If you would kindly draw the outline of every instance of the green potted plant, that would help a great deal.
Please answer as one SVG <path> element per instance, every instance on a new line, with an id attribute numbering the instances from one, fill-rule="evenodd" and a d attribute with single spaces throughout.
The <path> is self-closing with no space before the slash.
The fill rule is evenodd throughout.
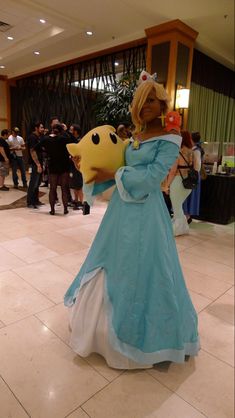
<path id="1" fill-rule="evenodd" d="M 98 93 L 96 101 L 94 105 L 94 112 L 97 125 L 108 124 L 117 127 L 121 123 L 131 123 L 131 117 L 129 109 L 130 103 L 131 105 L 134 90 L 135 90 L 139 74 L 135 74 L 133 75 L 127 75 L 123 76 L 117 81 L 112 83 L 108 83 L 103 91 Z"/>

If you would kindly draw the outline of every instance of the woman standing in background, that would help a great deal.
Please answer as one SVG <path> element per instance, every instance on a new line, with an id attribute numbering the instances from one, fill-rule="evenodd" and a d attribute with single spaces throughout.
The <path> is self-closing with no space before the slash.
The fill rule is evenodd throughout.
<path id="1" fill-rule="evenodd" d="M 49 196 L 49 200 L 51 208 L 50 214 L 55 216 L 55 206 L 57 198 L 57 186 L 61 187 L 63 205 L 64 207 L 64 215 L 68 214 L 68 197 L 69 181 L 70 159 L 66 146 L 69 142 L 70 143 L 74 142 L 74 140 L 63 134 L 64 130 L 63 126 L 60 124 L 55 124 L 52 129 L 52 133 L 48 136 L 44 137 L 37 145 L 34 149 L 40 148 L 44 149 L 48 156 L 49 180 L 50 187 Z"/>
<path id="2" fill-rule="evenodd" d="M 192 147 L 193 146 L 190 133 L 187 131 L 181 131 L 182 140 L 181 147 L 179 156 L 177 160 L 171 169 L 169 174 L 167 178 L 167 182 L 170 188 L 170 197 L 172 205 L 173 213 L 173 225 L 174 235 L 177 236 L 189 233 L 189 228 L 186 217 L 183 211 L 183 203 L 187 197 L 188 197 L 192 190 L 184 188 L 182 181 L 182 177 L 186 179 L 188 172 L 188 166 L 192 165 L 193 162 Z"/>
<path id="3" fill-rule="evenodd" d="M 199 132 L 192 132 L 193 149 L 192 147 L 193 155 L 193 163 L 194 169 L 198 171 L 198 184 L 196 188 L 192 190 L 192 192 L 184 202 L 183 205 L 183 209 L 186 216 L 189 225 L 192 221 L 191 216 L 199 216 L 200 206 L 201 184 L 201 177 L 200 173 L 203 157 L 205 152 L 201 146 L 201 137 Z"/>

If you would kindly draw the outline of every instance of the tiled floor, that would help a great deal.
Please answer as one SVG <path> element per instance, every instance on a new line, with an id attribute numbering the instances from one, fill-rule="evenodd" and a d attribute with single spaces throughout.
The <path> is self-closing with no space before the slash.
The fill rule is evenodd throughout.
<path id="1" fill-rule="evenodd" d="M 68 314 L 62 303 L 64 293 L 84 259 L 105 210 L 106 203 L 98 202 L 87 217 L 80 212 L 71 211 L 67 217 L 62 215 L 62 208 L 58 207 L 58 213 L 54 218 L 48 215 L 48 204 L 37 211 L 24 208 L 0 212 L 0 418 L 138 418 L 233 418 L 233 307 L 234 303 L 233 270 L 233 225 L 223 226 L 192 222 L 189 236 L 177 238 L 177 245 L 186 281 L 199 316 L 199 324 L 202 349 L 197 358 L 191 358 L 183 365 L 161 364 L 151 370 L 130 372 L 113 370 L 107 367 L 103 359 L 95 354 L 84 360 L 73 353 L 69 346 Z M 10 192 L 16 197 L 19 192 L 14 190 L 0 196 L 0 205 L 6 200 L 10 201 Z M 47 202 L 47 195 L 42 198 Z"/>

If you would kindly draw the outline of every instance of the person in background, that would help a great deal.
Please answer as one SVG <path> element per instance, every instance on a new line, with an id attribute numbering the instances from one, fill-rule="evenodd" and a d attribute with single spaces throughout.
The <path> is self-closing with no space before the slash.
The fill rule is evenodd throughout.
<path id="1" fill-rule="evenodd" d="M 43 182 L 41 185 L 41 187 L 48 187 L 49 183 L 48 161 L 48 159 L 47 154 L 43 149 L 42 153 L 43 159 L 43 164 L 42 168 L 43 168 L 41 179 Z M 51 116 L 50 119 L 50 127 L 49 129 L 45 128 L 47 129 L 44 128 L 44 136 L 46 136 L 52 133 L 52 129 L 53 125 L 57 124 L 61 124 L 60 123 L 58 116 Z"/>
<path id="2" fill-rule="evenodd" d="M 23 150 L 25 150 L 25 144 L 24 140 L 19 134 L 19 128 L 16 127 L 11 130 L 11 135 L 9 136 L 7 141 L 9 145 L 11 154 L 12 175 L 14 186 L 14 188 L 18 188 L 19 181 L 17 173 L 17 169 L 19 169 L 21 173 L 21 177 L 24 189 L 25 188 L 27 188 L 27 182 L 24 162 L 23 159 Z"/>
<path id="3" fill-rule="evenodd" d="M 50 119 L 50 126 L 51 130 L 48 132 L 53 133 L 53 127 L 56 123 L 57 125 L 59 124 L 62 128 L 61 136 L 63 136 L 68 139 L 72 138 L 71 137 L 70 132 L 69 132 L 66 124 L 60 121 L 61 120 L 57 117 L 59 116 L 52 116 Z M 67 185 L 68 202 L 68 206 L 70 207 L 73 206 L 72 201 L 72 197 L 69 186 L 69 182 Z M 60 203 L 57 194 L 56 195 L 56 204 L 59 205 L 60 205 Z"/>
<path id="4" fill-rule="evenodd" d="M 50 119 L 50 132 L 51 134 L 53 130 L 53 126 L 56 125 L 61 124 L 59 119 L 58 116 L 51 116 Z"/>
<path id="5" fill-rule="evenodd" d="M 77 210 L 83 207 L 83 193 L 82 189 L 83 185 L 83 180 L 81 172 L 76 168 L 75 163 L 71 161 L 70 176 L 70 188 L 73 189 L 74 194 L 73 207 L 74 210 Z M 76 143 L 80 142 L 81 129 L 79 125 L 78 124 L 74 124 L 70 126 L 70 130 L 69 130 L 71 137 L 74 141 Z"/>
<path id="6" fill-rule="evenodd" d="M 201 185 L 201 175 L 200 175 L 202 164 L 203 157 L 205 152 L 201 146 L 201 137 L 199 132 L 192 132 L 191 138 L 192 136 L 193 146 L 192 150 L 193 152 L 193 161 L 194 169 L 198 171 L 199 174 L 198 179 L 198 184 L 196 188 L 192 190 L 192 193 L 188 197 L 183 204 L 183 209 L 186 216 L 189 225 L 192 221 L 192 216 L 199 216 L 200 205 Z"/>
<path id="7" fill-rule="evenodd" d="M 129 125 L 125 124 L 120 124 L 117 128 L 116 133 L 117 131 L 117 134 L 123 141 L 130 138 L 131 134 L 130 132 Z"/>
<path id="8" fill-rule="evenodd" d="M 190 133 L 187 131 L 181 131 L 182 140 L 181 147 L 179 156 L 175 163 L 171 169 L 167 178 L 167 182 L 170 192 L 170 197 L 172 205 L 173 213 L 173 227 L 174 235 L 177 236 L 189 233 L 189 228 L 186 217 L 183 211 L 183 203 L 187 197 L 188 197 L 192 190 L 184 188 L 182 181 L 182 176 L 183 178 L 187 177 L 188 171 L 188 165 L 192 165 L 193 160 L 192 153 L 192 146 L 193 146 Z"/>
<path id="9" fill-rule="evenodd" d="M 83 214 L 84 215 L 89 215 L 90 213 L 90 206 L 87 201 L 84 201 L 83 190 L 82 191 L 83 184 L 82 173 L 81 175 L 80 168 L 80 164 L 76 157 L 71 159 L 73 162 L 72 172 L 74 175 L 74 179 L 70 178 L 70 187 L 73 188 L 74 186 L 75 203 L 73 207 L 74 210 L 78 210 L 78 209 L 82 208 Z M 80 139 L 80 126 L 75 124 L 71 125 L 69 133 L 72 140 L 76 142 L 81 140 Z M 76 131 L 76 127 L 77 129 L 77 134 Z M 76 133 L 75 135 L 73 134 Z"/>
<path id="10" fill-rule="evenodd" d="M 9 191 L 9 188 L 4 184 L 6 176 L 8 176 L 9 172 L 10 155 L 10 151 L 9 146 L 7 142 L 8 135 L 8 131 L 9 130 L 5 129 L 1 131 L 0 144 L 0 191 Z"/>
<path id="11" fill-rule="evenodd" d="M 63 126 L 59 124 L 55 124 L 52 129 L 52 132 L 49 136 L 45 137 L 36 145 L 35 150 L 39 148 L 43 148 L 46 152 L 48 156 L 49 178 L 50 189 L 49 194 L 49 200 L 51 208 L 50 214 L 55 216 L 55 206 L 57 198 L 57 188 L 58 184 L 61 188 L 62 194 L 62 199 L 64 207 L 64 215 L 68 214 L 68 196 L 69 180 L 70 160 L 68 152 L 65 145 L 74 141 L 67 136 L 65 137 L 63 133 L 64 131 Z"/>
<path id="12" fill-rule="evenodd" d="M 61 134 L 67 138 L 71 137 L 70 136 L 70 132 L 68 130 L 67 126 L 63 121 L 62 123 L 58 117 L 59 116 L 52 116 L 50 119 L 50 129 L 49 134 L 52 133 L 53 133 L 53 126 L 57 124 L 57 125 L 61 125 L 62 129 L 62 133 Z"/>
<path id="13" fill-rule="evenodd" d="M 40 122 L 36 122 L 33 126 L 33 131 L 29 137 L 27 142 L 28 146 L 29 156 L 29 160 L 32 170 L 31 172 L 29 185 L 27 193 L 27 206 L 31 208 L 37 209 L 39 205 L 40 206 L 44 204 L 39 201 L 39 187 L 41 179 L 43 162 L 43 157 L 41 148 L 35 149 L 37 144 L 40 142 L 40 138 L 42 138 L 44 131 L 44 125 Z"/>

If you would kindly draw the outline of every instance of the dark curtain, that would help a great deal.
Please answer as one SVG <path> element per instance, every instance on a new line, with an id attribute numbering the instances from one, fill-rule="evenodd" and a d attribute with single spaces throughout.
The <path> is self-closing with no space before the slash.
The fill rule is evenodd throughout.
<path id="1" fill-rule="evenodd" d="M 30 131 L 32 122 L 41 121 L 45 126 L 49 128 L 49 121 L 51 116 L 58 116 L 60 120 L 69 126 L 72 123 L 79 123 L 83 134 L 95 126 L 96 122 L 93 114 L 93 105 L 98 93 L 102 87 L 110 83 L 115 83 L 120 75 L 127 75 L 138 72 L 145 68 L 146 64 L 146 45 L 141 45 L 119 52 L 95 58 L 88 61 L 80 62 L 18 80 L 15 87 L 11 87 L 12 125 L 17 126 L 27 135 Z"/>
<path id="2" fill-rule="evenodd" d="M 196 84 L 202 86 L 229 97 L 235 98 L 235 91 L 234 72 L 201 52 L 195 49 L 194 51 L 192 71 L 192 76 L 191 81 Z"/>

